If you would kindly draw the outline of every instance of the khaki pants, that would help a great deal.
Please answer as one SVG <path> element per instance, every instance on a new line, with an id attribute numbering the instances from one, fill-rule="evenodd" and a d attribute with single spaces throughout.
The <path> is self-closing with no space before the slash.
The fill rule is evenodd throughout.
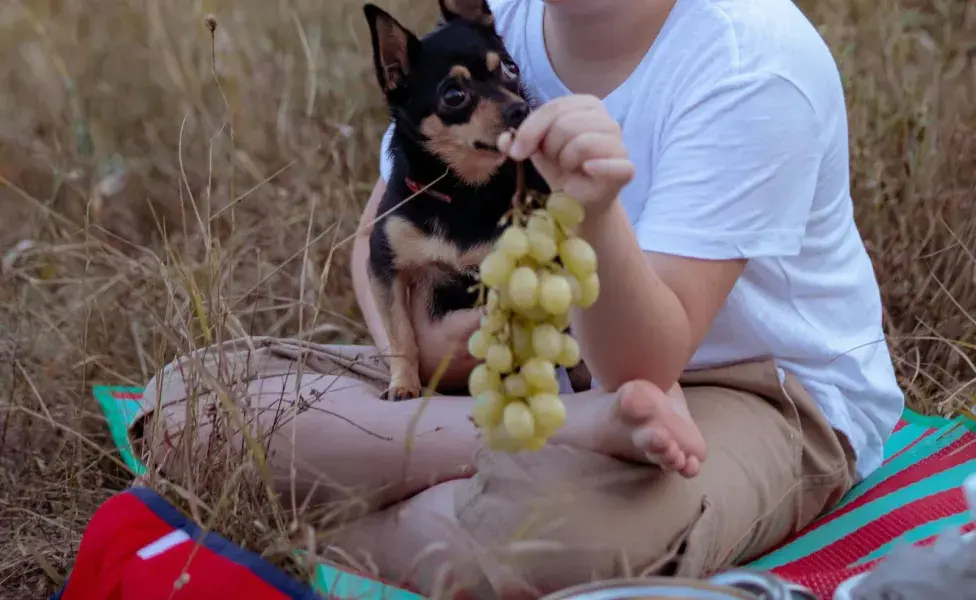
<path id="1" fill-rule="evenodd" d="M 545 590 L 612 576 L 664 574 L 699 578 L 762 555 L 839 501 L 853 483 L 855 458 L 845 437 L 830 427 L 812 399 L 791 375 L 781 375 L 773 360 L 686 373 L 681 382 L 692 415 L 709 448 L 699 476 L 689 479 L 646 465 L 629 463 L 567 446 L 551 445 L 540 451 L 513 455 L 480 451 L 474 461 L 476 472 L 457 487 L 454 515 L 465 538 L 479 546 L 517 554 L 506 566 Z M 313 405 L 325 394 L 380 393 L 389 377 L 385 361 L 369 347 L 316 345 L 281 339 L 253 338 L 206 349 L 171 365 L 147 385 L 141 416 L 161 417 L 162 429 L 177 433 L 187 418 L 186 407 L 191 388 L 196 389 L 196 414 L 204 415 L 220 389 L 228 393 L 257 420 L 263 412 L 280 414 L 280 406 Z M 211 374 L 191 385 L 188 373 L 202 369 Z"/>

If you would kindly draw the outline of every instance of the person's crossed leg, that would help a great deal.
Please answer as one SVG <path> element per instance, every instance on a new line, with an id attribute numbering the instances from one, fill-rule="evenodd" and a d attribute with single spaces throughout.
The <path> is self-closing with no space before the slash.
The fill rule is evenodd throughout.
<path id="1" fill-rule="evenodd" d="M 405 452 L 406 424 L 426 400 L 391 403 L 377 399 L 384 382 L 361 367 L 363 356 L 350 361 L 349 348 L 312 346 L 303 376 L 298 377 L 295 347 L 273 341 L 259 360 L 243 360 L 255 376 L 243 396 L 273 413 L 300 401 L 307 405 L 271 438 L 271 461 L 281 492 L 291 493 L 293 468 L 297 469 L 298 495 L 312 493 L 326 501 L 336 499 L 320 481 L 358 493 L 374 493 L 370 506 L 386 508 L 349 523 L 333 543 L 352 555 L 367 554 L 385 579 L 403 582 L 431 597 L 455 585 L 481 597 L 496 594 L 532 596 L 596 578 L 642 573 L 671 573 L 697 577 L 760 554 L 803 525 L 847 490 L 851 481 L 850 455 L 801 388 L 789 377 L 782 385 L 772 363 L 758 363 L 687 375 L 683 397 L 676 389 L 670 396 L 643 382 L 623 387 L 619 395 L 595 391 L 565 396 L 568 417 L 566 425 L 543 451 L 510 455 L 481 451 L 477 433 L 468 420 L 471 398 L 441 397 L 430 398 L 418 421 L 410 456 Z M 185 420 L 178 374 L 169 373 L 164 400 L 175 401 L 160 413 L 173 441 Z M 307 400 L 310 390 L 330 390 Z M 197 439 L 206 440 L 206 427 L 197 430 Z M 334 376 L 339 366 L 348 376 Z"/>
<path id="2" fill-rule="evenodd" d="M 618 398 L 593 398 L 578 410 L 604 414 L 604 432 L 588 450 L 556 443 L 539 452 L 514 455 L 482 453 L 473 478 L 439 484 L 402 503 L 352 525 L 344 542 L 347 550 L 375 553 L 389 576 L 443 598 L 453 585 L 481 597 L 533 597 L 587 581 L 627 575 L 672 574 L 697 578 L 760 555 L 803 526 L 847 491 L 852 481 L 851 458 L 840 441 L 803 400 L 796 405 L 783 394 L 781 405 L 754 393 L 709 385 L 690 386 L 687 391 L 688 413 L 702 430 L 685 437 L 687 420 L 673 416 L 675 398 L 642 384 L 622 391 Z M 639 444 L 650 437 L 670 439 L 656 447 L 669 455 L 660 468 L 614 458 L 624 455 L 639 460 L 648 446 Z M 739 369 L 766 381 L 752 381 L 753 387 L 772 386 L 777 375 L 765 365 L 752 365 Z M 697 459 L 706 441 L 711 451 L 696 477 L 685 477 L 690 457 Z M 717 380 L 737 377 L 733 371 L 717 374 Z M 630 436 L 616 437 L 623 429 L 630 429 Z M 615 440 L 633 439 L 629 447 Z"/>

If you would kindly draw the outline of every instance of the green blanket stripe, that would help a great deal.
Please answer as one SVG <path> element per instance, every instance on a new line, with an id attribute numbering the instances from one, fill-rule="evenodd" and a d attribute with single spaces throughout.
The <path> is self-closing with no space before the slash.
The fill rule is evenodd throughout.
<path id="1" fill-rule="evenodd" d="M 873 552 L 851 566 L 860 565 L 885 556 L 896 547 L 916 543 L 931 537 L 945 533 L 949 529 L 962 527 L 971 521 L 971 517 L 967 511 L 921 525 L 905 533 L 898 538 L 881 546 Z"/>
<path id="2" fill-rule="evenodd" d="M 961 424 L 967 429 L 976 433 L 976 422 L 964 417 L 947 418 L 934 415 L 924 415 L 916 412 L 906 407 L 903 411 L 902 419 L 907 422 L 927 428 L 932 429 L 941 429 L 950 423 L 957 424 Z"/>
<path id="3" fill-rule="evenodd" d="M 924 457 L 929 456 L 951 443 L 963 435 L 964 431 L 960 428 L 952 426 L 951 422 L 943 421 L 940 429 L 932 433 L 910 450 L 890 460 L 877 469 L 869 476 L 847 494 L 834 510 L 841 509 L 872 489 L 877 485 L 918 462 L 920 453 Z M 890 437 L 891 443 L 886 443 L 884 455 L 888 457 L 895 455 L 932 428 L 913 425 L 910 424 Z M 899 436 L 904 433 L 904 437 Z"/>
<path id="4" fill-rule="evenodd" d="M 906 448 L 912 443 L 933 429 L 913 424 L 907 424 L 901 429 L 891 434 L 884 444 L 884 454 L 886 458 L 892 457 Z"/>
<path id="5" fill-rule="evenodd" d="M 95 386 L 93 390 L 94 396 L 99 403 L 106 417 L 111 437 L 119 450 L 123 461 L 126 465 L 137 477 L 146 473 L 147 469 L 134 455 L 129 436 L 129 428 L 135 419 L 139 406 L 138 401 L 116 398 L 114 393 L 142 393 L 142 389 L 133 387 L 101 386 Z"/>
<path id="6" fill-rule="evenodd" d="M 929 477 L 910 486 L 883 496 L 829 522 L 815 529 L 806 535 L 775 551 L 753 562 L 750 566 L 759 569 L 769 569 L 789 563 L 809 555 L 846 536 L 873 521 L 879 516 L 890 512 L 922 498 L 951 489 L 960 487 L 967 476 L 973 473 L 974 465 L 971 461 Z"/>
<path id="7" fill-rule="evenodd" d="M 312 587 L 322 593 L 326 593 L 332 597 L 350 600 L 354 599 L 387 600 L 423 600 L 423 597 L 403 589 L 392 587 L 364 576 L 357 575 L 337 569 L 321 565 L 316 571 Z"/>

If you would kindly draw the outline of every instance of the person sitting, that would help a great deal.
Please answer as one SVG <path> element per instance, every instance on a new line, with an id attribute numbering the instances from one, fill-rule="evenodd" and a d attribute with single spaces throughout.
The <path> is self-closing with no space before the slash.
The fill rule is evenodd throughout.
<path id="1" fill-rule="evenodd" d="M 846 108 L 836 63 L 813 26 L 790 0 L 496 0 L 486 3 L 526 83 L 542 104 L 498 147 L 516 160 L 532 160 L 552 186 L 583 202 L 587 216 L 579 231 L 599 255 L 599 301 L 574 317 L 573 328 L 597 385 L 585 392 L 563 394 L 568 421 L 541 451 L 513 454 L 485 451 L 471 422 L 472 398 L 443 396 L 392 403 L 379 400 L 389 375 L 381 351 L 388 345 L 366 282 L 367 236 L 390 171 L 387 157 L 365 210 L 351 265 L 356 295 L 376 346 L 330 346 L 259 337 L 228 342 L 178 359 L 149 383 L 140 420 L 156 463 L 174 473 L 186 468 L 181 443 L 204 449 L 214 426 L 205 406 L 231 396 L 268 435 L 269 461 L 279 492 L 302 503 L 364 497 L 331 542 L 354 556 L 368 555 L 381 576 L 434 596 L 453 585 L 479 596 L 535 596 L 571 585 L 626 574 L 661 574 L 699 577 L 757 558 L 809 523 L 881 464 L 884 441 L 901 415 L 904 401 L 884 339 L 879 287 L 852 214 Z M 459 346 L 446 377 L 463 382 L 475 363 L 463 342 L 478 325 L 478 311 L 461 311 L 433 324 L 420 311 L 413 316 L 425 375 L 434 372 L 446 347 Z M 210 390 L 197 396 L 195 378 Z"/>

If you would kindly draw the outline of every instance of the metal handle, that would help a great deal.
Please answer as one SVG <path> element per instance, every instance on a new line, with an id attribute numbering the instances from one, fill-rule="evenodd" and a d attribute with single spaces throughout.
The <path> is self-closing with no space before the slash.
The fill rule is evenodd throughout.
<path id="1" fill-rule="evenodd" d="M 748 570 L 731 570 L 711 577 L 708 581 L 713 584 L 725 586 L 742 590 L 752 594 L 759 600 L 817 600 L 817 596 L 810 590 L 801 586 L 785 582 L 770 574 Z"/>

